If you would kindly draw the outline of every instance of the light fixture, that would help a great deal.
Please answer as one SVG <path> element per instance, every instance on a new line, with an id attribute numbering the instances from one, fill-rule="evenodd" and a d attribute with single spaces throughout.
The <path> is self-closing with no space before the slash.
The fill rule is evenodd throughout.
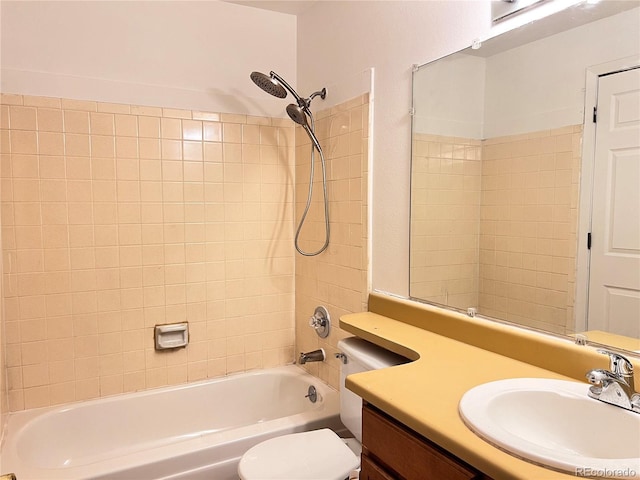
<path id="1" fill-rule="evenodd" d="M 491 6 L 492 22 L 498 22 L 510 17 L 534 6 L 535 6 L 548 0 L 493 0 Z"/>

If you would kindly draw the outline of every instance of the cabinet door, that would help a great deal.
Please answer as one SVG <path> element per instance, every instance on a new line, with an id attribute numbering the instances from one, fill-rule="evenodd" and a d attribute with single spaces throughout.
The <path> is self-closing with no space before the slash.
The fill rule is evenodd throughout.
<path id="1" fill-rule="evenodd" d="M 362 480 L 397 480 L 391 476 L 382 468 L 378 465 L 365 454 L 362 454 L 361 459 L 361 469 L 359 479 Z"/>
<path id="2" fill-rule="evenodd" d="M 486 478 L 482 474 L 439 447 L 378 410 L 366 404 L 363 408 L 363 452 L 378 465 L 383 467 L 387 472 L 393 472 L 393 478 L 400 478 L 408 480 L 469 480 Z"/>

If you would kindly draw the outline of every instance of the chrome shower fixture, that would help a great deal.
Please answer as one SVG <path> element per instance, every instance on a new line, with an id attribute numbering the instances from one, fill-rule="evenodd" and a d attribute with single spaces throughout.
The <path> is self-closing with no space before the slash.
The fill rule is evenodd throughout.
<path id="1" fill-rule="evenodd" d="M 317 150 L 321 152 L 321 147 L 317 138 L 313 130 L 309 126 L 307 119 L 308 115 L 302 107 L 293 104 L 289 104 L 286 108 L 287 113 L 292 120 L 296 123 L 302 126 L 310 138 L 314 145 Z"/>
<path id="2" fill-rule="evenodd" d="M 272 76 L 268 76 L 260 72 L 255 72 L 255 71 L 251 73 L 250 77 L 254 83 L 266 92 L 278 98 L 284 98 L 288 95 L 285 89 L 274 77 L 274 72 L 272 72 Z"/>
<path id="3" fill-rule="evenodd" d="M 288 90 L 297 102 L 288 105 L 285 109 L 291 120 L 303 128 L 312 142 L 309 190 L 306 206 L 296 232 L 294 244 L 297 251 L 304 256 L 314 256 L 320 254 L 328 247 L 330 234 L 329 215 L 327 189 L 325 159 L 321 145 L 315 134 L 315 128 L 313 115 L 310 109 L 311 101 L 318 96 L 325 100 L 327 92 L 326 87 L 313 93 L 307 98 L 302 97 L 281 77 L 272 70 L 269 75 L 255 71 L 250 74 L 251 80 L 264 91 L 278 98 L 286 98 Z M 298 244 L 299 236 L 311 204 L 314 177 L 315 149 L 320 154 L 322 167 L 325 223 L 325 241 L 323 246 L 315 252 L 308 253 L 302 250 Z"/>
<path id="4" fill-rule="evenodd" d="M 303 109 L 303 108 L 297 105 L 293 104 L 289 104 L 286 108 L 287 113 L 292 120 L 296 123 L 302 126 L 308 126 L 307 115 Z"/>
<path id="5" fill-rule="evenodd" d="M 255 71 L 251 73 L 250 77 L 254 83 L 266 92 L 278 98 L 285 98 L 288 90 L 293 95 L 298 105 L 303 108 L 308 109 L 312 100 L 319 95 L 322 99 L 326 99 L 326 88 L 324 88 L 311 94 L 308 98 L 303 98 L 280 76 L 272 70 L 269 75 Z"/>
<path id="6" fill-rule="evenodd" d="M 253 82 L 264 91 L 278 98 L 285 98 L 288 90 L 295 99 L 297 104 L 289 104 L 286 108 L 287 113 L 292 120 L 303 127 L 314 144 L 317 150 L 321 152 L 321 148 L 313 129 L 309 128 L 309 122 L 307 117 L 312 118 L 312 114 L 310 110 L 311 101 L 318 96 L 322 99 L 326 99 L 327 90 L 324 88 L 311 94 L 308 98 L 303 98 L 280 76 L 272 70 L 269 75 L 259 72 L 253 71 L 250 76 Z"/>

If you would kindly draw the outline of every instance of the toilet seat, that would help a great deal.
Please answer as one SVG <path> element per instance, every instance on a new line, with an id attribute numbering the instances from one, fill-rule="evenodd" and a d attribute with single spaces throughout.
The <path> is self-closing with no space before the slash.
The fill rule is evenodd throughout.
<path id="1" fill-rule="evenodd" d="M 337 434 L 329 429 L 322 429 L 313 431 L 286 435 L 270 439 L 251 448 L 243 455 L 238 467 L 238 474 L 242 480 L 343 480 L 348 477 L 351 471 L 358 468 L 360 463 L 359 459 Z"/>

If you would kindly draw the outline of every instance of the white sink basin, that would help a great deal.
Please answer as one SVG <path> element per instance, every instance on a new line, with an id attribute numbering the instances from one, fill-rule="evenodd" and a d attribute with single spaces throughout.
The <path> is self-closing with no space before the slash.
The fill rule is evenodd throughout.
<path id="1" fill-rule="evenodd" d="M 468 427 L 486 441 L 518 457 L 546 467 L 584 477 L 640 478 L 640 415 L 587 397 L 589 385 L 571 381 L 531 378 L 521 378 L 496 381 L 484 384 L 469 390 L 462 398 L 459 405 L 460 416 Z"/>

